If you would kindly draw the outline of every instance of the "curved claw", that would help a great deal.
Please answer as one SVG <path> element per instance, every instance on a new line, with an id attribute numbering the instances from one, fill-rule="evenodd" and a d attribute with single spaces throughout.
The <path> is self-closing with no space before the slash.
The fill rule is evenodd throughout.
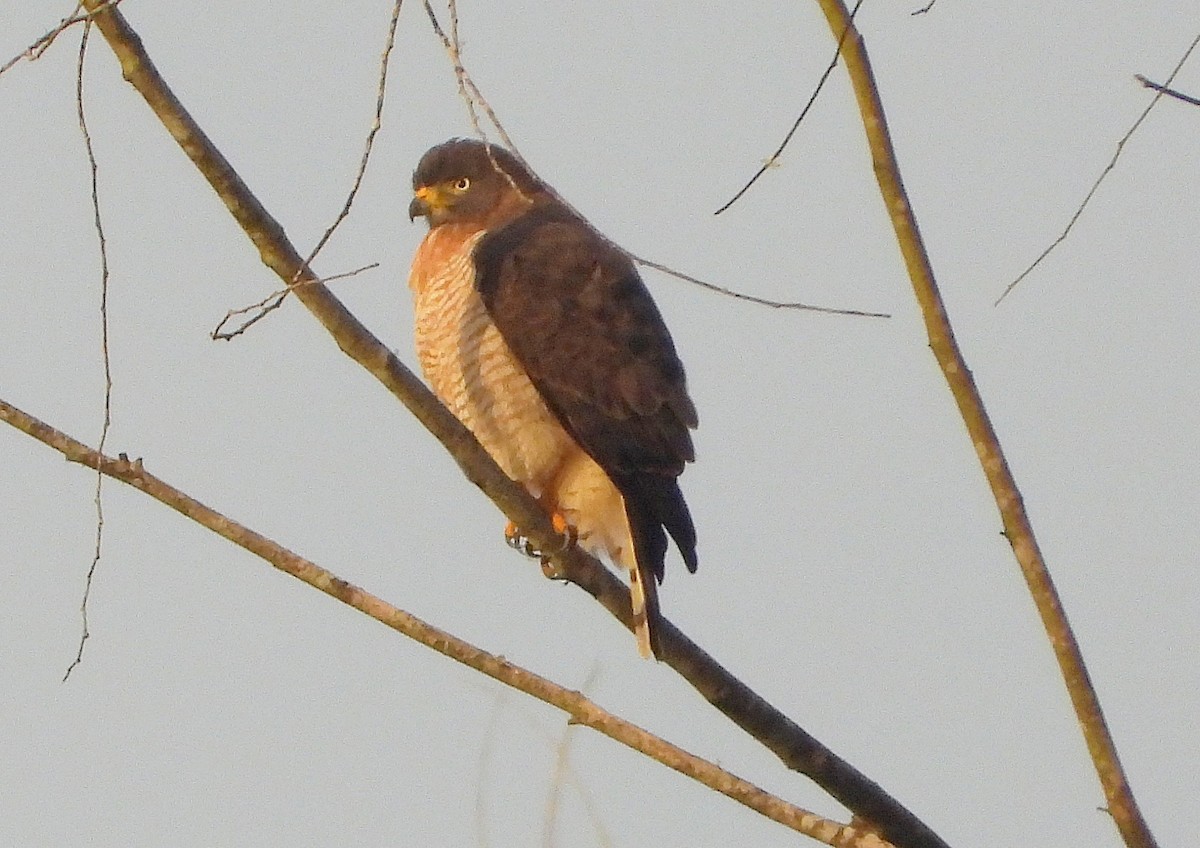
<path id="1" fill-rule="evenodd" d="M 537 558 L 541 555 L 535 548 L 531 540 L 524 536 L 516 525 L 510 520 L 506 525 L 504 531 L 505 539 L 508 546 L 530 558 Z"/>
<path id="2" fill-rule="evenodd" d="M 538 550 L 530 539 L 523 534 L 513 521 L 508 521 L 504 529 L 504 534 L 507 545 L 529 557 L 541 560 L 544 565 L 552 554 L 566 552 L 578 542 L 578 532 L 560 513 L 554 512 L 551 516 L 551 522 L 555 531 L 563 536 L 563 543 L 559 549 L 548 553 Z"/>

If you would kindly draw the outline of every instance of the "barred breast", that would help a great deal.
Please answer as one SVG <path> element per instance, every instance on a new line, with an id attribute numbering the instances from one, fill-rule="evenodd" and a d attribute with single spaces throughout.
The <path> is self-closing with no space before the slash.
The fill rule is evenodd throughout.
<path id="1" fill-rule="evenodd" d="M 506 474 L 521 483 L 551 511 L 559 513 L 576 531 L 580 544 L 595 555 L 604 555 L 630 572 L 635 627 L 642 656 L 652 656 L 648 603 L 656 607 L 654 578 L 645 586 L 640 579 L 622 496 L 599 465 L 575 443 L 553 415 L 489 317 L 475 287 L 472 251 L 484 232 L 461 224 L 444 224 L 430 231 L 416 253 L 408 283 L 414 294 L 416 345 L 421 368 L 435 394 L 472 432 Z"/>
<path id="2" fill-rule="evenodd" d="M 431 231 L 418 249 L 409 283 L 415 297 L 415 330 L 417 353 L 424 374 L 435 394 L 472 432 L 506 474 L 525 485 L 537 497 L 551 484 L 566 456 L 578 449 L 540 397 L 490 318 L 474 286 L 474 266 L 470 255 L 484 231 L 466 230 L 463 225 L 445 224 Z"/>

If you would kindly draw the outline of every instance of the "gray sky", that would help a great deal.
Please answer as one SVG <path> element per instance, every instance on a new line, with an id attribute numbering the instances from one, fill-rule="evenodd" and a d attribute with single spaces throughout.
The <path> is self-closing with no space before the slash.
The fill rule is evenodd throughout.
<path id="1" fill-rule="evenodd" d="M 682 478 L 701 536 L 698 575 L 669 560 L 662 602 L 672 620 L 791 717 L 888 789 L 955 846 L 1118 845 L 1060 679 L 971 447 L 932 357 L 874 182 L 846 77 L 838 70 L 778 167 L 724 216 L 711 215 L 776 146 L 828 61 L 834 44 L 814 3 L 460 3 L 465 60 L 528 160 L 604 231 L 635 252 L 757 295 L 893 313 L 885 322 L 749 307 L 652 272 L 646 278 L 672 328 L 701 414 L 697 462 Z M 1196 34 L 1192 2 L 934 5 L 876 2 L 860 13 L 902 167 L 959 340 L 981 388 L 1078 635 L 1134 788 L 1162 845 L 1184 844 L 1200 827 L 1194 788 L 1200 784 L 1200 512 L 1197 193 L 1199 110 L 1171 100 L 1156 107 L 1068 241 L 997 310 L 991 301 L 1059 232 L 1149 97 L 1132 75 L 1163 79 Z M 563 719 L 306 588 L 125 486 L 105 485 L 105 553 L 94 584 L 86 661 L 62 684 L 79 635 L 78 604 L 94 538 L 93 476 L 10 428 L 0 428 L 0 753 L 0 844 L 19 846 L 541 845 Z M 226 310 L 253 302 L 279 285 L 95 38 L 86 95 L 109 245 L 114 422 L 107 444 L 219 510 L 425 619 L 572 687 L 585 683 L 598 703 L 796 802 L 837 817 L 845 812 L 714 712 L 669 669 L 638 660 L 633 639 L 578 590 L 552 584 L 501 543 L 502 518 L 405 411 L 292 302 L 232 344 L 207 338 Z M 176 92 L 302 249 L 314 243 L 340 207 L 362 150 L 389 4 L 354 1 L 282 16 L 277 3 L 215 1 L 196 8 L 126 1 L 123 8 Z M 77 30 L 0 79 L 0 397 L 93 444 L 100 430 L 99 273 L 84 154 L 73 110 Z M 333 290 L 411 365 L 411 310 L 404 278 L 422 229 L 405 218 L 410 170 L 428 145 L 471 131 L 451 70 L 417 2 L 403 10 L 383 129 L 356 209 L 316 265 L 325 276 L 377 261 L 382 266 Z M 588 731 L 574 731 L 556 845 L 602 845 L 589 805 L 615 845 L 795 845 L 802 838 Z M 67 4 L 8 4 L 0 10 L 0 61 L 16 54 L 68 12 Z M 1200 57 L 1176 85 L 1200 94 Z"/>

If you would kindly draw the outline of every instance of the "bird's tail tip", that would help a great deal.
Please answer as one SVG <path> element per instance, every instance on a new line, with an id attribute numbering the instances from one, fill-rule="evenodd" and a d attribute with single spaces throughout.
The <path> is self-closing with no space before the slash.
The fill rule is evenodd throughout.
<path id="1" fill-rule="evenodd" d="M 643 580 L 641 569 L 635 566 L 629 570 L 630 578 L 631 608 L 633 627 L 639 653 L 643 659 L 657 659 L 660 655 L 660 648 L 658 640 L 658 616 L 657 587 L 651 575 L 650 580 Z"/>

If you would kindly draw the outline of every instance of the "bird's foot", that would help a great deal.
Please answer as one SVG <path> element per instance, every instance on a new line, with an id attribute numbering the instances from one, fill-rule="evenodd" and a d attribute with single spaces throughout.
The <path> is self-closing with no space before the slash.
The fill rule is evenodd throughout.
<path id="1" fill-rule="evenodd" d="M 575 528 L 568 523 L 563 515 L 557 511 L 551 514 L 551 522 L 555 531 L 563 537 L 563 543 L 558 550 L 548 552 L 539 550 L 532 541 L 522 533 L 513 521 L 507 522 L 504 531 L 506 543 L 511 547 L 529 557 L 539 559 L 544 566 L 553 555 L 567 551 L 578 542 L 578 534 Z"/>
<path id="2" fill-rule="evenodd" d="M 507 545 L 517 551 L 531 558 L 539 556 L 539 553 L 530 539 L 522 534 L 520 530 L 514 522 L 508 521 L 504 529 L 505 540 Z"/>

